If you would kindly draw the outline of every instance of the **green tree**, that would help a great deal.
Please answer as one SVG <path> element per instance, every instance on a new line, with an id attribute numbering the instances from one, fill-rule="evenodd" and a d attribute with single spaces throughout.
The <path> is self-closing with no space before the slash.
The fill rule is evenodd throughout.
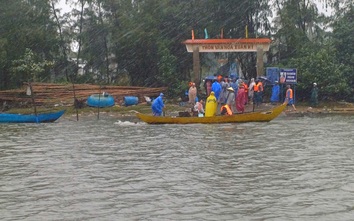
<path id="1" fill-rule="evenodd" d="M 339 15 L 337 20 L 333 24 L 333 34 L 332 36 L 333 44 L 336 50 L 333 56 L 337 59 L 338 63 L 343 65 L 344 67 L 343 73 L 345 77 L 349 84 L 350 88 L 354 89 L 354 43 L 353 45 L 354 39 L 354 5 L 352 4 L 347 10 L 344 14 Z"/>
<path id="2" fill-rule="evenodd" d="M 298 81 L 297 94 L 300 99 L 307 100 L 313 82 L 317 82 L 320 89 L 320 99 L 345 99 L 352 96 L 353 75 L 351 69 L 350 61 L 353 50 L 350 43 L 352 41 L 353 25 L 351 21 L 352 14 L 351 10 L 336 8 L 337 11 L 349 13 L 342 13 L 343 16 L 335 16 L 331 18 L 326 18 L 318 13 L 317 6 L 306 0 L 297 1 L 293 0 L 277 0 L 276 3 L 278 10 L 278 19 L 275 27 L 277 31 L 275 35 L 275 40 L 276 56 L 281 59 L 281 66 L 297 68 L 298 72 Z M 333 33 L 324 30 L 328 25 L 328 21 L 332 21 Z M 323 3 L 330 5 L 338 5 L 338 1 L 334 0 L 328 0 Z"/>
<path id="3" fill-rule="evenodd" d="M 66 82 L 70 81 L 70 75 L 75 72 L 77 72 L 75 65 L 69 61 L 69 57 L 72 53 L 71 49 L 71 45 L 74 39 L 73 34 L 74 32 L 70 30 L 71 17 L 71 13 L 65 13 L 62 17 L 60 14 L 60 9 L 56 5 L 59 0 L 51 0 L 51 8 L 53 20 L 56 25 L 57 29 L 58 37 L 58 52 L 53 55 L 56 62 L 53 69 L 55 74 L 55 77 L 59 77 L 59 80 L 63 74 Z"/>
<path id="4" fill-rule="evenodd" d="M 193 1 L 187 0 L 176 1 L 160 0 L 136 1 L 132 2 L 115 0 L 116 1 L 102 1 L 103 7 L 107 13 L 107 17 L 112 25 L 110 27 L 111 36 L 109 40 L 113 45 L 117 63 L 120 70 L 127 70 L 130 75 L 133 84 L 142 85 L 155 85 L 160 83 L 155 81 L 162 75 L 158 66 L 161 62 L 159 59 L 159 41 L 168 40 L 170 54 L 177 59 L 175 68 L 169 72 L 175 72 L 177 79 L 187 80 L 191 79 L 190 73 L 192 69 L 192 55 L 186 51 L 181 42 L 189 38 L 192 28 L 195 32 L 196 38 L 204 38 L 204 29 L 207 28 L 211 38 L 215 38 L 220 37 L 221 30 L 224 29 L 224 38 L 231 38 L 244 37 L 245 33 L 245 26 L 248 25 L 250 30 L 250 37 L 263 36 L 270 30 L 270 25 L 267 18 L 270 12 L 267 1 L 251 1 L 242 0 L 238 1 L 224 0 L 222 2 L 214 0 Z M 255 55 L 241 54 L 239 57 L 248 72 L 256 73 L 254 66 Z M 239 5 L 246 6 L 247 10 L 242 10 Z"/>
<path id="5" fill-rule="evenodd" d="M 273 46 L 277 47 L 278 59 L 285 60 L 293 57 L 304 48 L 313 47 L 314 45 L 319 46 L 323 42 L 325 35 L 321 26 L 323 22 L 319 16 L 317 6 L 309 0 L 276 0 L 275 2 L 277 10 L 277 17 L 275 20 L 275 29 L 276 31 L 274 36 L 276 44 Z"/>
<path id="6" fill-rule="evenodd" d="M 37 80 L 41 73 L 43 73 L 46 69 L 46 67 L 49 67 L 53 65 L 53 62 L 44 60 L 45 61 L 39 61 L 39 60 L 32 51 L 31 49 L 26 48 L 25 51 L 24 55 L 20 58 L 16 60 L 13 61 L 13 65 L 11 69 L 11 71 L 15 74 L 11 76 L 26 82 L 37 81 Z"/>
<path id="7" fill-rule="evenodd" d="M 289 59 L 289 61 L 286 65 L 286 67 L 296 67 L 298 71 L 297 99 L 302 100 L 306 100 L 310 99 L 310 93 L 313 83 L 316 82 L 319 88 L 319 100 L 324 100 L 341 99 L 347 97 L 351 92 L 350 88 L 346 79 L 343 72 L 344 66 L 338 63 L 333 56 L 334 52 L 335 51 L 333 47 L 321 47 L 317 51 L 310 49 L 306 50 L 304 49 L 300 52 L 301 56 L 294 58 Z"/>
<path id="8" fill-rule="evenodd" d="M 13 61 L 19 59 L 25 52 L 26 48 L 30 48 L 41 60 L 53 60 L 53 55 L 57 53 L 57 34 L 55 26 L 51 18 L 50 7 L 47 1 L 43 0 L 33 1 L 26 1 L 16 0 L 14 1 L 1 1 L 0 4 L 1 11 L 0 16 L 1 21 L 0 26 L 0 54 L 2 57 L 0 64 L 1 83 L 0 84 L 1 89 L 12 88 L 22 84 L 22 79 L 19 79 L 12 75 L 11 68 L 12 70 Z M 48 72 L 43 72 L 38 76 L 38 79 L 48 79 Z"/>

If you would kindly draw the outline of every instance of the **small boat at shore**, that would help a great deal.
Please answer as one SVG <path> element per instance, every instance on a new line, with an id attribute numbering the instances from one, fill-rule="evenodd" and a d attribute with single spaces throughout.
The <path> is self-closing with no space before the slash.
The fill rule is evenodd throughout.
<path id="1" fill-rule="evenodd" d="M 94 94 L 89 96 L 87 100 L 87 105 L 91 107 L 98 107 L 102 108 L 105 107 L 109 107 L 114 106 L 115 103 L 114 98 L 113 96 L 106 93 L 102 93 L 104 94 Z"/>
<path id="2" fill-rule="evenodd" d="M 188 117 L 166 116 L 155 116 L 139 113 L 137 113 L 137 117 L 141 120 L 149 124 L 199 124 L 197 123 L 206 124 L 234 123 L 258 122 L 268 122 L 274 119 L 281 114 L 286 107 L 288 103 L 283 103 L 283 104 L 266 111 L 250 112 L 245 113 L 241 114 L 236 114 L 229 116 L 224 116 L 226 115 L 221 116 L 205 117 Z"/>
<path id="3" fill-rule="evenodd" d="M 53 122 L 57 120 L 64 114 L 65 110 L 61 110 L 61 111 L 46 113 L 40 113 L 36 115 L 34 114 L 23 114 L 5 113 L 0 113 L 0 123 L 46 123 Z"/>

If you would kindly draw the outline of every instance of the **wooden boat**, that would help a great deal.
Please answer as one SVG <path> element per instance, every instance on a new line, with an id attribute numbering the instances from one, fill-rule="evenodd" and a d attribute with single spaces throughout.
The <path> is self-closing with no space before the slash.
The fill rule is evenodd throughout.
<path id="1" fill-rule="evenodd" d="M 100 108 L 114 106 L 115 103 L 114 98 L 112 95 L 107 94 L 103 93 L 105 94 L 94 94 L 88 97 L 87 101 L 87 105 L 91 107 L 102 107 Z"/>
<path id="2" fill-rule="evenodd" d="M 241 114 L 237 114 L 229 116 L 224 116 L 202 117 L 189 117 L 159 116 L 155 116 L 137 113 L 137 117 L 141 120 L 149 124 L 195 124 L 199 123 L 206 124 L 229 123 L 235 123 L 258 122 L 268 122 L 274 119 L 281 114 L 286 107 L 287 103 L 283 103 L 283 104 L 273 108 L 269 110 L 256 112 L 249 112 Z"/>
<path id="3" fill-rule="evenodd" d="M 44 123 L 53 122 L 60 118 L 64 113 L 65 111 L 66 110 L 62 110 L 62 111 L 46 113 L 41 113 L 36 115 L 34 114 L 22 114 L 4 113 L 0 113 L 0 123 Z"/>

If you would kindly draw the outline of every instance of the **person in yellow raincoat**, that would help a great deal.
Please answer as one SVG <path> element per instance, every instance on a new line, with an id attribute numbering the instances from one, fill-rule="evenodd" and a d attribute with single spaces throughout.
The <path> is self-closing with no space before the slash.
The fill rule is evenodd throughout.
<path id="1" fill-rule="evenodd" d="M 211 117 L 216 115 L 217 109 L 217 104 L 218 106 L 217 100 L 215 96 L 215 93 L 212 91 L 206 101 L 205 112 L 205 117 Z"/>

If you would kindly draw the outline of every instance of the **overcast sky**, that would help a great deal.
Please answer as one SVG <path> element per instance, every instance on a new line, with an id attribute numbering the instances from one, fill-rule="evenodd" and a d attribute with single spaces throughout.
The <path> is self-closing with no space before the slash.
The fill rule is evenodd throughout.
<path id="1" fill-rule="evenodd" d="M 61 11 L 62 14 L 70 11 L 71 10 L 70 6 L 65 3 L 65 0 L 60 0 L 58 6 L 58 8 L 62 9 L 62 13 Z"/>

